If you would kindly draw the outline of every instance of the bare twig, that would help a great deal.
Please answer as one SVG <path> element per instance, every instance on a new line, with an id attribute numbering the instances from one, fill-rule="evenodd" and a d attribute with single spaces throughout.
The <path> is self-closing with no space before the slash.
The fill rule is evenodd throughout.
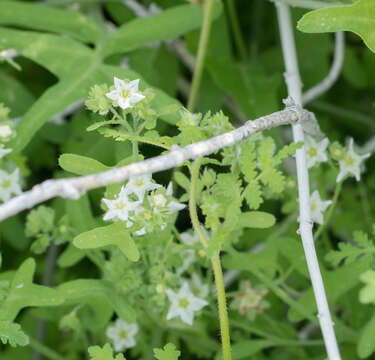
<path id="1" fill-rule="evenodd" d="M 182 148 L 174 146 L 171 152 L 167 154 L 148 159 L 144 161 L 98 173 L 92 175 L 54 180 L 48 180 L 40 184 L 35 186 L 29 191 L 23 193 L 0 206 L 0 221 L 52 198 L 59 197 L 77 199 L 89 190 L 124 181 L 134 176 L 157 172 L 180 166 L 186 161 L 209 155 L 225 147 L 231 146 L 254 133 L 282 125 L 292 124 L 309 117 L 309 112 L 294 106 L 290 106 L 284 110 L 247 122 L 242 126 L 234 130 L 207 140 L 195 143 Z"/>
<path id="2" fill-rule="evenodd" d="M 312 229 L 313 225 L 310 212 L 310 199 L 309 178 L 305 150 L 302 148 L 296 151 L 296 158 L 300 215 L 299 219 L 300 225 L 298 231 L 301 237 L 316 302 L 318 310 L 318 317 L 329 360 L 341 360 L 336 338 L 326 296 L 325 290 L 314 245 Z M 282 46 L 286 70 L 285 77 L 289 94 L 295 101 L 297 105 L 301 105 L 302 101 L 302 87 L 300 78 L 294 37 L 291 16 L 289 7 L 284 3 L 276 3 L 280 32 Z M 293 136 L 295 142 L 304 141 L 304 133 L 301 124 L 295 124 L 293 127 Z"/>
<path id="3" fill-rule="evenodd" d="M 271 1 L 276 3 L 276 2 L 280 1 L 285 4 L 287 4 L 293 7 L 296 7 L 310 9 L 318 9 L 324 7 L 331 6 L 335 6 L 346 5 L 340 2 L 331 3 L 315 0 L 269 0 Z"/>
<path id="4" fill-rule="evenodd" d="M 344 32 L 336 32 L 335 35 L 335 46 L 334 59 L 329 74 L 319 83 L 315 86 L 304 93 L 302 97 L 302 103 L 305 104 L 315 99 L 320 96 L 331 88 L 336 81 L 341 71 L 343 65 L 344 57 L 345 45 L 345 41 Z"/>

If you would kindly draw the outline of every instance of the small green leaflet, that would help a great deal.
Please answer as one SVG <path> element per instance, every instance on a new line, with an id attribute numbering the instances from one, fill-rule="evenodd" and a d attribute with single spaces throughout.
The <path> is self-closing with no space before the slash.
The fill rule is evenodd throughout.
<path id="1" fill-rule="evenodd" d="M 371 270 L 368 270 L 360 275 L 360 280 L 366 284 L 364 288 L 362 288 L 359 294 L 359 301 L 364 304 L 373 303 L 375 304 L 375 271 Z"/>
<path id="2" fill-rule="evenodd" d="M 334 266 L 338 265 L 341 261 L 345 260 L 345 265 L 352 264 L 360 256 L 366 257 L 371 259 L 375 253 L 375 245 L 372 240 L 369 239 L 367 234 L 361 231 L 356 231 L 353 235 L 356 246 L 350 243 L 340 242 L 338 246 L 340 250 L 336 251 L 330 251 L 327 255 L 325 259 L 334 265 Z"/>
<path id="3" fill-rule="evenodd" d="M 139 257 L 139 252 L 135 243 L 130 234 L 127 230 L 124 222 L 116 222 L 116 223 L 103 227 L 99 227 L 94 229 L 87 232 L 82 233 L 73 240 L 73 244 L 80 249 L 91 249 L 98 248 L 110 245 L 116 245 L 124 254 L 129 260 L 134 261 L 138 261 Z"/>
<path id="4" fill-rule="evenodd" d="M 19 324 L 13 323 L 9 321 L 0 321 L 0 339 L 3 344 L 5 344 L 9 343 L 9 345 L 13 347 L 20 346 L 25 346 L 29 344 L 29 339 L 27 335 L 21 330 L 21 326 Z"/>
<path id="5" fill-rule="evenodd" d="M 98 346 L 92 346 L 88 348 L 88 351 L 90 356 L 90 360 L 126 360 L 123 354 L 119 354 L 114 357 L 113 356 L 113 350 L 111 346 L 107 343 L 102 348 Z"/>
<path id="6" fill-rule="evenodd" d="M 336 6 L 322 8 L 305 14 L 298 23 L 298 29 L 304 32 L 311 33 L 331 32 L 342 31 L 350 31 L 355 33 L 361 37 L 370 50 L 375 51 L 375 1 L 371 0 L 359 0 L 352 5 Z"/>
<path id="7" fill-rule="evenodd" d="M 357 346 L 357 353 L 360 359 L 368 358 L 375 350 L 375 343 L 374 339 L 375 329 L 375 314 L 365 326 L 360 335 L 359 340 Z"/>
<path id="8" fill-rule="evenodd" d="M 165 345 L 163 349 L 154 349 L 154 354 L 156 359 L 161 360 L 178 360 L 181 353 L 180 351 L 176 350 L 176 348 L 174 344 L 168 343 L 170 344 Z"/>

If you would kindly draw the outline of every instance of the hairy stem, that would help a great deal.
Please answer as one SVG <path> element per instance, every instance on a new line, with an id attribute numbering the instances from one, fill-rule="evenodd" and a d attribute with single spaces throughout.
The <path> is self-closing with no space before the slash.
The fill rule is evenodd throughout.
<path id="1" fill-rule="evenodd" d="M 189 111 L 194 111 L 197 102 L 200 85 L 204 67 L 204 63 L 207 51 L 208 44 L 210 33 L 213 16 L 213 11 L 215 0 L 206 0 L 205 3 L 204 17 L 203 22 L 199 43 L 197 58 L 191 87 L 189 97 L 188 103 L 188 107 Z"/>
<path id="2" fill-rule="evenodd" d="M 235 6 L 234 0 L 226 0 L 227 7 L 228 13 L 230 20 L 230 22 L 232 29 L 234 41 L 239 55 L 240 59 L 245 59 L 247 55 L 246 47 L 244 41 L 241 31 L 239 22 Z"/>
<path id="3" fill-rule="evenodd" d="M 332 202 L 328 210 L 323 223 L 318 229 L 316 233 L 314 238 L 315 242 L 317 241 L 330 221 L 331 218 L 334 210 L 337 204 L 338 199 L 341 192 L 342 188 L 343 181 L 340 181 L 336 186 Z"/>
<path id="4" fill-rule="evenodd" d="M 223 360 L 232 360 L 229 328 L 229 324 L 227 308 L 226 299 L 225 288 L 223 278 L 223 274 L 220 260 L 220 256 L 219 251 L 214 253 L 211 259 L 212 264 L 214 272 L 215 281 L 217 292 L 218 305 L 220 324 L 223 355 Z"/>

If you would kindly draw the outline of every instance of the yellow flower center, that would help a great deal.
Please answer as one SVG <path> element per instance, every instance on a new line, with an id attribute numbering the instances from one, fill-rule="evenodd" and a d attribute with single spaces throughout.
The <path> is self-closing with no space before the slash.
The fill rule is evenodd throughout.
<path id="1" fill-rule="evenodd" d="M 310 206 L 311 210 L 311 212 L 315 212 L 317 210 L 317 206 L 316 202 L 312 201 L 314 202 L 311 202 Z"/>
<path id="2" fill-rule="evenodd" d="M 130 95 L 130 90 L 122 90 L 121 92 L 121 96 L 125 99 L 129 97 L 128 96 Z"/>
<path id="3" fill-rule="evenodd" d="M 4 180 L 1 184 L 1 185 L 3 189 L 7 189 L 11 187 L 11 182 L 8 180 Z"/>
<path id="4" fill-rule="evenodd" d="M 344 164 L 348 167 L 350 167 L 354 165 L 355 163 L 355 158 L 353 156 L 349 155 L 347 155 L 344 160 Z"/>
<path id="5" fill-rule="evenodd" d="M 128 334 L 126 330 L 124 329 L 123 329 L 119 332 L 118 336 L 124 339 L 126 339 L 128 336 Z"/>
<path id="6" fill-rule="evenodd" d="M 311 146 L 310 148 L 309 146 L 308 153 L 309 157 L 313 158 L 317 156 L 318 155 L 318 151 L 316 147 Z"/>
<path id="7" fill-rule="evenodd" d="M 182 298 L 180 299 L 179 300 L 178 305 L 181 309 L 182 308 L 186 309 L 189 305 L 189 300 L 186 298 Z"/>
<path id="8" fill-rule="evenodd" d="M 138 187 L 143 187 L 145 185 L 145 181 L 142 179 L 138 179 L 135 181 L 135 185 Z"/>
<path id="9" fill-rule="evenodd" d="M 125 203 L 121 201 L 120 203 L 119 201 L 116 205 L 116 209 L 119 210 L 123 210 L 126 206 L 126 204 Z"/>

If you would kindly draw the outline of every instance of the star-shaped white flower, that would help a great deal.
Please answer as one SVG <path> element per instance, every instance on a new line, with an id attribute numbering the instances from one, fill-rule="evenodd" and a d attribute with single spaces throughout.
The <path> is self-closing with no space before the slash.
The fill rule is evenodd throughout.
<path id="1" fill-rule="evenodd" d="M 118 352 L 125 350 L 125 349 L 134 347 L 136 345 L 135 336 L 138 331 L 138 325 L 135 323 L 127 323 L 121 319 L 117 319 L 113 326 L 109 326 L 106 331 L 107 337 L 113 341 L 115 351 Z"/>
<path id="2" fill-rule="evenodd" d="M 6 155 L 12 151 L 11 149 L 5 149 L 3 144 L 0 144 L 0 159 L 4 157 Z"/>
<path id="3" fill-rule="evenodd" d="M 129 213 L 136 210 L 140 203 L 139 201 L 131 201 L 128 196 L 129 194 L 126 188 L 122 187 L 120 192 L 117 197 L 113 200 L 103 198 L 103 202 L 107 205 L 108 209 L 103 218 L 104 221 L 109 220 L 116 219 L 124 221 L 129 220 Z M 131 225 L 131 222 L 128 224 Z"/>
<path id="4" fill-rule="evenodd" d="M 310 205 L 311 217 L 312 221 L 316 223 L 323 224 L 323 214 L 329 205 L 331 205 L 332 201 L 328 200 L 326 201 L 322 201 L 318 191 L 316 189 L 312 194 L 310 200 Z"/>
<path id="5" fill-rule="evenodd" d="M 307 135 L 305 137 L 305 150 L 307 159 L 307 163 L 308 167 L 309 168 L 313 167 L 315 164 L 327 161 L 328 159 L 326 152 L 327 147 L 329 143 L 329 142 L 328 138 L 324 138 L 322 141 L 318 142 L 314 140 L 311 136 Z"/>
<path id="6" fill-rule="evenodd" d="M 174 200 L 173 200 L 168 203 L 168 210 L 169 214 L 171 214 L 175 212 L 177 212 L 185 208 L 187 206 L 184 204 L 182 204 Z M 171 196 L 172 196 L 173 188 L 172 182 L 171 181 L 168 185 L 166 192 L 166 195 Z"/>
<path id="7" fill-rule="evenodd" d="M 171 303 L 171 305 L 167 315 L 167 320 L 169 320 L 176 317 L 180 317 L 182 321 L 192 326 L 194 317 L 194 312 L 198 311 L 208 304 L 208 302 L 204 300 L 193 295 L 191 291 L 187 282 L 184 282 L 181 288 L 177 293 L 170 289 L 166 290 L 167 295 Z"/>
<path id="8" fill-rule="evenodd" d="M 115 89 L 106 94 L 107 97 L 113 101 L 113 102 L 124 110 L 133 107 L 137 103 L 146 97 L 138 90 L 139 83 L 139 79 L 128 82 L 126 82 L 115 77 L 114 78 L 114 83 Z"/>
<path id="9" fill-rule="evenodd" d="M 154 190 L 161 187 L 161 185 L 152 182 L 152 176 L 151 174 L 147 174 L 145 175 L 137 176 L 130 179 L 126 186 L 126 187 L 128 194 L 129 194 L 133 193 L 137 195 L 139 201 L 143 201 L 146 191 L 149 191 Z"/>
<path id="10" fill-rule="evenodd" d="M 370 153 L 363 155 L 359 155 L 354 152 L 353 147 L 353 139 L 350 139 L 348 149 L 346 154 L 344 158 L 339 161 L 340 171 L 336 181 L 339 182 L 348 174 L 352 174 L 358 182 L 360 179 L 360 174 L 361 166 L 362 162 L 366 159 L 371 155 Z"/>
<path id="11" fill-rule="evenodd" d="M 19 195 L 22 191 L 19 183 L 20 179 L 19 173 L 19 169 L 16 169 L 10 174 L 4 171 L 0 170 L 0 199 L 4 202 L 8 201 L 11 197 L 12 194 L 17 195 Z"/>

